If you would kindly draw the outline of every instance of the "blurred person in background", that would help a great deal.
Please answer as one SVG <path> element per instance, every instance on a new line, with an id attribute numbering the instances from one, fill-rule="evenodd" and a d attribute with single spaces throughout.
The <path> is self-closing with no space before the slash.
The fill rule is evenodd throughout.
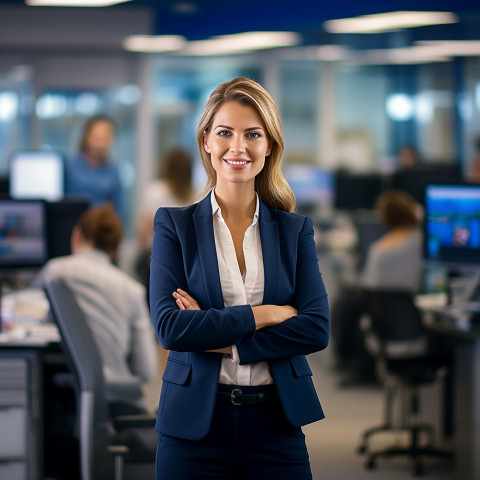
<path id="1" fill-rule="evenodd" d="M 405 145 L 398 151 L 398 165 L 397 169 L 399 170 L 412 169 L 416 167 L 420 164 L 418 153 L 414 147 L 410 145 Z"/>
<path id="2" fill-rule="evenodd" d="M 419 206 L 409 194 L 401 190 L 391 190 L 381 194 L 376 201 L 376 208 L 381 221 L 388 227 L 389 231 L 369 247 L 365 264 L 356 285 L 343 285 L 332 308 L 332 337 L 339 367 L 345 371 L 346 377 L 342 384 L 347 384 L 375 380 L 374 362 L 363 346 L 363 335 L 360 329 L 360 319 L 366 311 L 366 305 L 362 292 L 363 288 L 380 288 L 406 290 L 416 293 L 421 290 L 423 264 L 422 259 L 422 233 Z"/>
<path id="3" fill-rule="evenodd" d="M 112 119 L 103 115 L 91 117 L 85 124 L 79 146 L 79 152 L 66 163 L 66 195 L 88 198 L 93 206 L 102 204 L 106 202 L 111 202 L 121 219 L 125 220 L 124 190 L 121 183 L 118 168 L 109 157 L 109 153 L 115 138 L 115 125 Z"/>
<path id="4" fill-rule="evenodd" d="M 366 262 L 360 280 L 362 286 L 368 288 L 387 288 L 408 290 L 417 293 L 421 289 L 422 271 L 422 233 L 417 203 L 408 193 L 400 190 L 393 190 L 381 194 L 376 203 L 376 208 L 382 221 L 390 229 L 387 233 L 371 245 L 368 252 Z"/>
<path id="5" fill-rule="evenodd" d="M 57 274 L 67 279 L 74 291 L 80 307 L 85 314 L 102 356 L 108 393 L 109 378 L 113 384 L 118 379 L 127 379 L 137 377 L 146 382 L 152 379 L 157 372 L 156 351 L 156 341 L 151 326 L 150 318 L 146 301 L 144 287 L 113 264 L 123 235 L 123 227 L 120 219 L 110 204 L 90 208 L 82 214 L 73 230 L 71 238 L 71 255 L 52 259 L 43 267 L 35 281 L 35 286 L 42 287 L 43 279 L 52 274 Z M 108 395 L 112 405 L 117 402 L 121 404 L 123 399 L 115 397 L 116 393 L 113 388 Z M 137 406 L 141 409 L 143 400 L 139 397 Z"/>
<path id="6" fill-rule="evenodd" d="M 177 148 L 168 152 L 161 163 L 159 178 L 146 186 L 140 207 L 140 217 L 137 229 L 137 235 L 140 252 L 136 265 L 136 272 L 141 282 L 146 286 L 148 295 L 150 268 L 150 255 L 153 239 L 153 222 L 156 211 L 161 207 L 181 207 L 192 203 L 194 199 L 194 190 L 192 186 L 192 159 L 190 154 L 184 150 Z"/>
<path id="7" fill-rule="evenodd" d="M 152 380 L 158 372 L 157 342 L 152 328 L 143 286 L 113 265 L 124 230 L 121 221 L 110 204 L 89 208 L 79 219 L 71 235 L 71 255 L 52 259 L 40 271 L 33 286 L 41 288 L 45 278 L 52 274 L 64 277 L 73 291 L 99 349 L 101 355 L 111 416 L 148 413 L 140 384 Z M 45 473 L 50 477 L 72 479 L 78 478 L 78 447 L 75 433 L 75 398 L 71 389 L 58 387 L 54 380 L 57 366 L 51 366 L 55 371 L 45 375 L 45 404 L 44 423 L 49 426 L 45 430 Z M 131 391 L 131 398 L 125 399 L 119 384 L 139 385 Z"/>

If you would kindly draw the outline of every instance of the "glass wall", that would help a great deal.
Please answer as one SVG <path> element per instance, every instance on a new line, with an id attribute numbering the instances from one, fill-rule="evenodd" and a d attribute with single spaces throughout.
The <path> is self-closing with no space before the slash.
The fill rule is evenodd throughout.
<path id="1" fill-rule="evenodd" d="M 32 112 L 34 103 L 32 93 L 32 87 L 30 82 L 24 79 L 16 80 L 13 75 L 0 77 L 0 176 L 6 176 L 8 168 L 8 159 L 11 154 L 18 150 L 27 149 L 31 147 L 31 140 L 30 129 L 32 118 Z"/>

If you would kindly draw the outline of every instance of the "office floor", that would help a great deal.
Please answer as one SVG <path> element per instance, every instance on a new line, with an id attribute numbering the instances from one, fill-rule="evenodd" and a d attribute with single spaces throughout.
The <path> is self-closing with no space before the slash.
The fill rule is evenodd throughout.
<path id="1" fill-rule="evenodd" d="M 380 461 L 376 470 L 372 471 L 364 469 L 364 457 L 356 453 L 362 431 L 381 423 L 383 408 L 383 392 L 380 387 L 372 385 L 349 387 L 339 387 L 341 376 L 335 371 L 329 348 L 328 350 L 310 356 L 309 361 L 314 373 L 314 381 L 326 413 L 326 418 L 304 428 L 308 446 L 314 480 L 402 480 L 413 478 L 410 464 L 407 459 L 401 458 Z M 425 480 L 454 480 L 455 476 L 447 461 L 427 460 L 425 464 L 426 469 Z M 430 422 L 432 411 L 436 411 L 435 405 L 436 387 L 431 387 L 422 392 L 422 402 L 425 412 L 421 419 Z M 389 447 L 394 441 L 405 442 L 405 437 L 400 435 L 396 437 L 391 434 L 378 434 L 371 442 L 373 448 Z M 157 407 L 161 381 L 158 377 L 145 390 L 149 407 L 153 410 Z"/>

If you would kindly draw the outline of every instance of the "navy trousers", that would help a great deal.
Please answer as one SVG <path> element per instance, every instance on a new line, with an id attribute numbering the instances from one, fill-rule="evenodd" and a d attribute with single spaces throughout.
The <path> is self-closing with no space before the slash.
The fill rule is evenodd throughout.
<path id="1" fill-rule="evenodd" d="M 312 478 L 304 434 L 300 428 L 291 426 L 286 419 L 279 401 L 271 403 L 238 406 L 231 403 L 217 403 L 210 431 L 205 438 L 197 441 L 186 440 L 161 434 L 158 437 L 156 460 L 156 480 L 289 480 L 311 480 Z M 262 387 L 241 387 L 244 392 L 253 391 Z"/>

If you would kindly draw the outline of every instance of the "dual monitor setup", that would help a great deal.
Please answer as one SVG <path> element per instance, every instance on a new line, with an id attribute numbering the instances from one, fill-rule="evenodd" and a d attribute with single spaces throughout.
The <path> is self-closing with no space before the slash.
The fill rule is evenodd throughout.
<path id="1" fill-rule="evenodd" d="M 41 152 L 27 151 L 14 154 L 9 163 L 7 187 L 0 201 L 0 269 L 40 268 L 48 259 L 70 253 L 70 238 L 73 227 L 80 216 L 89 206 L 88 200 L 76 198 L 68 199 L 64 197 L 64 160 L 59 154 L 52 152 Z"/>

